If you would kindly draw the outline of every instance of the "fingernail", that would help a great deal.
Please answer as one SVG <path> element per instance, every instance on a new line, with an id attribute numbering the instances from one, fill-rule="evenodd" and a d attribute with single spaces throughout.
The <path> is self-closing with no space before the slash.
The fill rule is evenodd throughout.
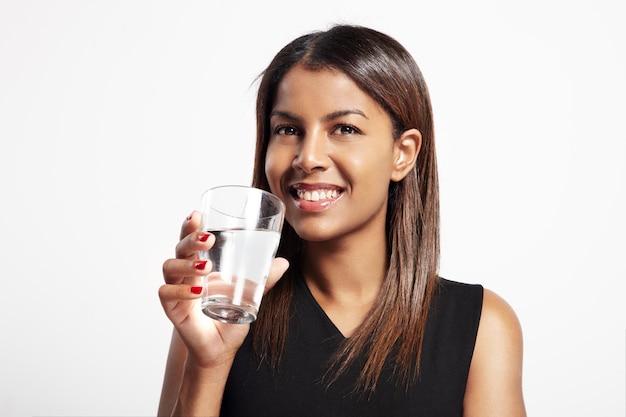
<path id="1" fill-rule="evenodd" d="M 193 216 L 193 212 L 187 216 L 186 219 L 187 221 L 191 220 L 192 216 Z"/>
<path id="2" fill-rule="evenodd" d="M 198 238 L 201 242 L 206 242 L 210 236 L 212 234 L 203 232 L 201 233 L 199 233 Z"/>
<path id="3" fill-rule="evenodd" d="M 199 270 L 203 270 L 205 267 L 207 263 L 207 260 L 199 260 L 194 262 L 194 268 L 198 269 Z"/>
<path id="4" fill-rule="evenodd" d="M 202 290 L 202 287 L 198 286 L 194 286 L 190 288 L 190 291 L 194 294 L 201 294 Z"/>

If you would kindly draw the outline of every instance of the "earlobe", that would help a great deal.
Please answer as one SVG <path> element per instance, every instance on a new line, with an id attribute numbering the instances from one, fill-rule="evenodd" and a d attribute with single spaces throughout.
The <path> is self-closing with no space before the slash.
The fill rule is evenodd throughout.
<path id="1" fill-rule="evenodd" d="M 401 181 L 414 167 L 421 147 L 422 140 L 422 136 L 420 131 L 416 129 L 408 129 L 394 142 L 394 163 L 391 178 L 392 181 L 397 182 Z"/>

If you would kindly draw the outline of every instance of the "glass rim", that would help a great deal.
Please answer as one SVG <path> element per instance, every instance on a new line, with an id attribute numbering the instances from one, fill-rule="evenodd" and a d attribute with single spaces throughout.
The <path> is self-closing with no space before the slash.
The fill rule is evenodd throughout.
<path id="1" fill-rule="evenodd" d="M 225 184 L 206 189 L 202 194 L 201 198 L 203 203 L 202 206 L 202 212 L 205 212 L 204 201 L 207 195 L 212 192 L 219 191 L 223 189 L 243 189 L 258 193 L 270 199 L 277 207 L 277 211 L 275 214 L 264 216 L 259 216 L 259 219 L 266 219 L 273 218 L 277 216 L 284 216 L 285 208 L 284 202 L 276 195 L 269 191 L 253 186 L 236 184 Z M 239 216 L 233 216 L 229 214 L 213 208 L 215 211 L 228 216 L 235 217 Z"/>

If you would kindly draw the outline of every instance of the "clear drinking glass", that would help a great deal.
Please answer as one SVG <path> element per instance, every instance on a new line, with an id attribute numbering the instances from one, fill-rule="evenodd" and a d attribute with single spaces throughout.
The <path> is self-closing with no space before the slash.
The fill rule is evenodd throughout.
<path id="1" fill-rule="evenodd" d="M 211 318 L 228 323 L 252 323 L 256 318 L 270 267 L 277 250 L 284 218 L 284 204 L 278 197 L 266 191 L 251 187 L 234 185 L 226 185 L 207 190 L 202 196 L 202 229 L 215 235 L 216 241 L 211 249 L 200 254 L 201 258 L 210 260 L 213 268 L 203 279 L 202 311 Z"/>

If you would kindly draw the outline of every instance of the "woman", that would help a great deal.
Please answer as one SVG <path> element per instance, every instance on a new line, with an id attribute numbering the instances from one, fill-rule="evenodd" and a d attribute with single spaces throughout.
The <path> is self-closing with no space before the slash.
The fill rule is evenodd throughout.
<path id="1" fill-rule="evenodd" d="M 518 320 L 506 301 L 480 286 L 448 281 L 438 276 L 439 238 L 439 205 L 437 171 L 430 100 L 424 79 L 413 59 L 399 43 L 385 34 L 363 27 L 342 25 L 295 39 L 278 53 L 261 78 L 257 102 L 257 145 L 253 184 L 277 194 L 286 204 L 286 222 L 257 322 L 250 326 L 217 323 L 204 316 L 197 305 L 200 278 L 209 266 L 196 262 L 198 251 L 210 249 L 215 237 L 199 230 L 199 213 L 194 212 L 184 221 L 175 259 L 166 260 L 163 267 L 165 282 L 159 294 L 166 313 L 175 326 L 159 410 L 159 415 L 312 415 L 525 416 L 521 385 L 522 337 Z"/>

